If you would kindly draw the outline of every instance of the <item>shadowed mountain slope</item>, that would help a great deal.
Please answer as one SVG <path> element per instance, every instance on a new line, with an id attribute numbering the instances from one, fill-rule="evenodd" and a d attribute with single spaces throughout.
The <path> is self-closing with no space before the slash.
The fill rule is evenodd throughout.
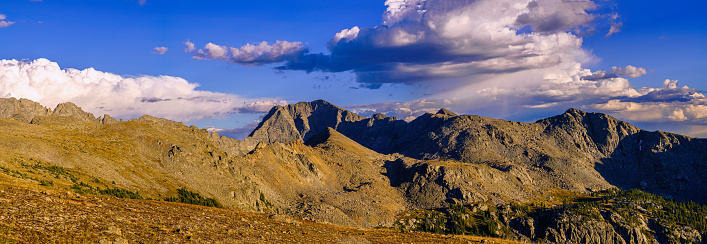
<path id="1" fill-rule="evenodd" d="M 516 203 L 531 204 L 557 203 L 557 192 L 569 191 L 586 193 L 615 187 L 638 188 L 676 198 L 705 202 L 705 140 L 668 133 L 645 131 L 607 115 L 571 109 L 560 115 L 532 123 L 521 123 L 468 115 L 458 115 L 443 109 L 434 114 L 425 114 L 410 122 L 377 114 L 368 119 L 320 100 L 273 108 L 249 138 L 239 141 L 177 122 L 146 115 L 129 121 L 117 121 L 107 116 L 96 118 L 70 103 L 60 104 L 54 111 L 28 100 L 0 99 L 0 181 L 35 187 L 47 187 L 87 194 L 118 190 L 134 192 L 146 198 L 161 199 L 177 195 L 179 189 L 185 189 L 216 201 L 228 209 L 285 214 L 294 217 L 341 225 L 368 227 L 391 227 L 403 223 L 400 216 L 419 209 L 449 211 L 450 205 L 489 209 L 488 205 Z M 533 224 L 525 217 L 518 219 L 525 222 L 519 227 L 498 215 L 494 221 L 520 232 L 507 233 L 527 241 L 533 239 Z M 632 236 L 619 233 L 622 239 L 616 239 L 617 233 L 603 222 L 600 231 L 589 225 L 581 228 L 581 235 L 608 234 L 618 243 Z M 563 235 L 565 219 L 553 219 L 559 226 L 549 227 Z M 544 235 L 545 241 L 562 242 L 562 237 Z M 602 212 L 606 218 L 615 219 L 610 212 Z M 616 226 L 624 226 L 629 220 L 620 220 Z M 568 214 L 551 210 L 561 218 Z M 577 239 L 568 232 L 567 240 Z M 410 223 L 421 227 L 421 222 Z"/>
<path id="2" fill-rule="evenodd" d="M 255 140 L 267 142 L 291 142 L 297 140 L 304 141 L 308 139 L 312 136 L 330 127 L 336 129 L 341 123 L 359 121 L 366 118 L 341 108 L 323 100 L 317 100 L 312 102 L 302 102 L 285 106 L 277 106 L 273 107 L 263 120 L 249 136 Z"/>
<path id="3" fill-rule="evenodd" d="M 309 103 L 302 102 L 286 108 L 287 114 L 298 116 L 287 123 L 288 117 L 276 117 L 268 115 L 253 134 L 262 134 L 267 124 L 295 124 L 295 128 L 305 120 L 307 134 L 323 130 L 328 125 L 344 135 L 366 147 L 384 154 L 397 153 L 420 160 L 435 159 L 451 159 L 469 163 L 479 163 L 503 170 L 515 168 L 523 175 L 528 175 L 533 181 L 535 186 L 554 187 L 577 191 L 589 189 L 602 189 L 612 185 L 628 188 L 638 188 L 680 199 L 707 202 L 707 189 L 702 181 L 707 170 L 707 141 L 670 133 L 645 131 L 605 114 L 589 113 L 575 109 L 570 109 L 560 115 L 532 123 L 521 123 L 468 115 L 459 116 L 443 109 L 434 114 L 428 113 L 408 122 L 378 114 L 368 118 L 362 118 L 335 106 L 321 106 L 322 100 Z M 293 131 L 296 136 L 281 141 L 293 141 L 305 137 Z M 271 137 L 282 138 L 274 133 L 269 133 Z M 316 119 L 305 116 L 319 115 Z M 277 112 L 286 109 L 272 109 Z"/>

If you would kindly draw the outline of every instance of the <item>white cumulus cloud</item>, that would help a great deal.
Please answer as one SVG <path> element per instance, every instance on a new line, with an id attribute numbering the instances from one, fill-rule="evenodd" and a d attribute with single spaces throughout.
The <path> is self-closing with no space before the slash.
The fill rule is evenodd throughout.
<path id="1" fill-rule="evenodd" d="M 108 114 L 115 117 L 124 118 L 138 117 L 145 114 L 181 121 L 193 121 L 201 119 L 218 117 L 234 113 L 263 113 L 269 110 L 252 104 L 285 104 L 283 100 L 268 98 L 251 99 L 238 95 L 196 90 L 199 85 L 178 77 L 168 76 L 149 76 L 127 77 L 100 71 L 90 68 L 82 70 L 72 69 L 61 69 L 58 64 L 45 59 L 38 59 L 30 62 L 11 60 L 0 60 L 0 94 L 6 97 L 28 98 L 53 109 L 59 103 L 70 101 L 75 103 L 86 111 L 99 115 Z"/>
<path id="2" fill-rule="evenodd" d="M 194 59 L 214 59 L 225 60 L 240 64 L 249 65 L 258 65 L 281 62 L 295 57 L 306 51 L 301 42 L 276 41 L 273 45 L 263 41 L 263 42 L 252 44 L 249 43 L 238 48 L 222 46 L 212 43 L 207 43 L 202 49 L 196 50 L 193 43 L 187 42 L 187 50 L 191 52 L 195 52 Z"/>
<path id="3" fill-rule="evenodd" d="M 203 49 L 199 49 L 193 58 L 198 59 L 227 59 L 226 54 L 227 54 L 227 50 L 228 48 L 224 46 L 220 46 L 212 43 L 207 43 Z"/>
<path id="4" fill-rule="evenodd" d="M 567 31 L 584 29 L 597 17 L 587 12 L 596 7 L 592 1 L 527 0 L 387 0 L 388 8 L 383 17 L 383 25 L 372 27 L 355 27 L 343 30 L 333 36 L 328 45 L 331 54 L 305 53 L 301 56 L 288 61 L 278 69 L 333 72 L 352 71 L 357 74 L 359 82 L 371 84 L 433 82 L 446 79 L 464 79 L 467 83 L 483 81 L 486 76 L 513 73 L 520 71 L 553 67 L 563 68 L 576 62 L 584 62 L 595 58 L 582 49 L 582 38 Z M 373 85 L 368 87 L 381 87 Z"/>
<path id="5" fill-rule="evenodd" d="M 627 76 L 631 78 L 636 78 L 641 76 L 647 74 L 647 72 L 645 68 L 630 66 L 632 65 L 628 65 L 624 68 L 620 67 L 616 67 L 616 66 L 612 67 L 611 72 L 615 73 L 615 74 L 623 76 Z"/>
<path id="6" fill-rule="evenodd" d="M 190 53 L 188 52 L 194 52 L 196 50 L 195 45 L 195 44 L 189 41 L 188 41 L 184 42 L 184 43 L 186 47 L 184 50 L 184 52 Z"/>

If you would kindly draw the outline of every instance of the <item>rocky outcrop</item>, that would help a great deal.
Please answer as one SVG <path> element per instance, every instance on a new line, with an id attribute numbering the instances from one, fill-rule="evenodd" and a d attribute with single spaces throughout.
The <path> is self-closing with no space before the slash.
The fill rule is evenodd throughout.
<path id="1" fill-rule="evenodd" d="M 62 103 L 58 105 L 53 111 L 52 116 L 61 116 L 72 117 L 77 118 L 84 121 L 94 123 L 101 123 L 101 121 L 99 120 L 92 114 L 84 111 L 79 107 L 73 103 L 69 102 L 65 102 L 67 103 Z"/>
<path id="2" fill-rule="evenodd" d="M 258 141 L 275 142 L 292 142 L 298 140 L 305 141 L 315 134 L 325 130 L 329 127 L 337 129 L 341 123 L 360 121 L 365 118 L 349 111 L 343 109 L 323 100 L 318 100 L 311 102 L 302 102 L 285 106 L 275 106 L 266 116 L 263 120 L 249 136 Z"/>
<path id="3" fill-rule="evenodd" d="M 156 117 L 148 115 L 144 115 L 137 119 L 133 119 L 132 121 L 142 122 L 143 123 L 155 123 L 163 126 L 167 126 L 180 127 L 185 126 L 184 123 Z"/>
<path id="4" fill-rule="evenodd" d="M 544 234 L 544 239 L 552 243 L 590 243 L 594 244 L 607 243 L 626 243 L 620 235 L 614 231 L 613 226 L 606 222 L 598 220 L 586 220 L 587 216 L 582 216 L 564 213 L 554 216 L 553 222 L 548 226 Z"/>
<path id="5" fill-rule="evenodd" d="M 699 231 L 695 230 L 688 226 L 679 226 L 659 224 L 653 219 L 649 219 L 641 213 L 623 213 L 631 215 L 629 220 L 614 210 L 600 210 L 595 208 L 589 210 L 595 214 L 589 213 L 579 214 L 571 211 L 559 209 L 546 211 L 545 216 L 535 220 L 535 223 L 542 223 L 534 230 L 538 234 L 537 239 L 552 243 L 614 243 L 637 244 L 680 243 L 702 243 L 702 237 Z M 520 219 L 533 219 L 528 217 L 521 217 Z M 514 228 L 511 224 L 509 227 Z"/>
<path id="6" fill-rule="evenodd" d="M 295 141 L 302 141 L 303 138 L 295 124 L 295 120 L 286 108 L 278 105 L 272 108 L 268 114 L 263 119 L 263 120 L 250 135 L 249 138 L 258 141 L 263 141 L 269 143 L 279 142 L 283 143 L 287 143 Z"/>
<path id="7" fill-rule="evenodd" d="M 629 136 L 637 133 L 641 130 L 629 124 L 602 113 L 589 113 L 573 108 L 568 110 L 563 114 L 539 121 L 537 123 L 544 125 L 549 134 L 554 136 L 573 140 L 578 147 L 584 151 L 590 153 L 605 157 L 610 157 L 613 152 L 618 148 L 620 142 Z"/>
<path id="8" fill-rule="evenodd" d="M 104 114 L 104 116 L 98 118 L 101 124 L 109 124 L 118 123 L 118 120 L 114 118 L 107 114 Z"/>
<path id="9" fill-rule="evenodd" d="M 555 206 L 550 208 L 538 208 L 531 210 L 520 205 L 504 205 L 490 206 L 483 204 L 470 204 L 466 211 L 459 211 L 460 207 L 451 207 L 441 211 L 446 218 L 440 219 L 428 214 L 408 214 L 402 215 L 396 227 L 408 230 L 420 230 L 420 223 L 436 224 L 438 229 L 449 231 L 456 230 L 468 230 L 476 229 L 475 233 L 518 240 L 525 242 L 550 243 L 637 244 L 678 243 L 703 243 L 701 233 L 691 227 L 670 222 L 647 213 L 642 213 L 627 204 L 619 208 L 613 206 L 577 207 L 572 204 Z M 430 228 L 423 229 L 430 232 Z"/>
<path id="10" fill-rule="evenodd" d="M 652 231 L 647 227 L 645 218 L 639 217 L 640 224 L 634 226 L 614 212 L 609 211 L 605 211 L 604 216 L 600 215 L 598 209 L 592 209 L 591 211 L 596 213 L 583 215 L 565 210 L 551 210 L 545 213 L 547 215 L 535 222 L 540 224 L 535 231 L 539 234 L 537 237 L 545 242 L 556 243 L 624 243 L 639 244 L 658 243 L 653 236 L 646 236 Z"/>
<path id="11" fill-rule="evenodd" d="M 19 99 L 11 98 L 0 98 L 0 118 L 13 118 L 26 123 L 30 123 L 35 117 L 42 116 L 46 116 L 51 115 L 52 111 L 36 102 L 23 98 Z"/>
<path id="12" fill-rule="evenodd" d="M 53 110 L 45 107 L 36 102 L 23 98 L 19 99 L 11 98 L 0 98 L 0 118 L 13 118 L 26 123 L 30 123 L 37 118 L 49 116 L 59 116 L 75 118 L 87 122 L 104 124 L 117 122 L 117 120 L 107 115 L 102 118 L 96 118 L 93 114 L 85 112 L 78 106 L 70 102 L 60 104 Z"/>

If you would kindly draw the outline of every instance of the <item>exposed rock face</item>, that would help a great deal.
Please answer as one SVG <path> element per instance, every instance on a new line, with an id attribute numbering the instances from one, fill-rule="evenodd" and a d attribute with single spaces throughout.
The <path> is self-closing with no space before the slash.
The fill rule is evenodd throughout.
<path id="1" fill-rule="evenodd" d="M 358 121 L 365 118 L 349 111 L 343 109 L 323 100 L 317 100 L 312 102 L 302 102 L 285 106 L 275 106 L 252 133 L 249 137 L 259 141 L 274 142 L 290 142 L 298 140 L 305 141 L 315 134 L 325 130 L 329 127 L 336 129 L 341 123 Z"/>
<path id="2" fill-rule="evenodd" d="M 18 120 L 26 123 L 30 123 L 35 117 L 40 116 L 46 116 L 50 115 L 52 111 L 36 102 L 26 99 L 22 98 L 18 100 L 14 98 L 0 98 L 0 118 L 14 118 Z"/>
<path id="3" fill-rule="evenodd" d="M 523 184 L 513 173 L 506 172 L 480 164 L 464 164 L 447 161 L 423 161 L 406 158 L 401 158 L 396 160 L 386 162 L 384 166 L 386 170 L 385 174 L 390 180 L 391 186 L 395 187 L 404 194 L 412 208 L 427 209 L 442 208 L 447 207 L 450 203 L 466 205 L 479 202 L 504 203 L 508 200 L 524 202 L 539 193 L 527 188 L 532 185 Z"/>
<path id="4" fill-rule="evenodd" d="M 58 104 L 52 114 L 54 116 L 62 116 L 78 118 L 87 122 L 100 123 L 100 122 L 93 114 L 85 112 L 80 107 L 70 102 L 65 103 Z"/>
<path id="5" fill-rule="evenodd" d="M 114 118 L 107 114 L 103 114 L 105 115 L 103 117 L 99 117 L 99 122 L 100 120 L 101 124 L 109 124 L 118 123 L 118 120 Z"/>
<path id="6" fill-rule="evenodd" d="M 366 147 L 384 154 L 397 153 L 418 159 L 452 159 L 464 162 L 485 164 L 499 170 L 511 172 L 523 183 L 535 187 L 556 187 L 577 191 L 589 189 L 604 189 L 613 185 L 625 188 L 639 188 L 679 199 L 707 202 L 707 185 L 701 181 L 707 177 L 707 141 L 664 132 L 648 132 L 604 114 L 571 109 L 561 115 L 531 123 L 520 123 L 468 115 L 459 116 L 443 108 L 435 114 L 425 114 L 408 123 L 379 113 L 369 118 L 364 118 L 320 100 L 310 103 L 301 103 L 273 109 L 254 132 L 252 137 L 255 141 L 286 142 L 305 140 L 314 133 L 321 131 L 328 126 Z"/>
<path id="7" fill-rule="evenodd" d="M 59 104 L 53 111 L 50 109 L 43 106 L 36 102 L 23 98 L 19 99 L 11 98 L 0 98 L 0 118 L 13 118 L 26 123 L 31 123 L 35 118 L 49 116 L 60 116 L 71 117 L 93 123 L 113 123 L 118 121 L 106 114 L 103 119 L 97 119 L 93 114 L 85 112 L 81 108 L 70 102 Z"/>
<path id="8" fill-rule="evenodd" d="M 615 232 L 611 225 L 603 221 L 591 220 L 585 220 L 586 217 L 567 214 L 562 214 L 555 217 L 557 221 L 552 223 L 552 225 L 548 227 L 545 233 L 545 237 L 549 242 L 556 243 L 594 243 L 598 244 L 603 243 L 626 243 L 619 234 Z"/>
<path id="9" fill-rule="evenodd" d="M 597 215 L 593 217 L 584 215 L 580 215 L 564 210 L 557 210 L 550 213 L 550 216 L 544 216 L 547 226 L 538 226 L 536 230 L 539 234 L 538 238 L 540 238 L 547 242 L 556 243 L 622 243 L 641 244 L 658 243 L 654 236 L 645 234 L 653 232 L 647 225 L 646 219 L 639 215 L 637 224 L 631 224 L 616 213 L 611 211 L 604 211 L 603 215 L 599 215 L 597 209 L 594 209 Z"/>
<path id="10" fill-rule="evenodd" d="M 679 243 L 702 243 L 702 236 L 698 231 L 686 226 L 665 226 L 657 223 L 652 219 L 648 219 L 640 213 L 630 213 L 632 220 L 628 220 L 612 210 L 606 210 L 592 209 L 597 215 L 581 215 L 565 210 L 551 210 L 548 216 L 541 217 L 540 221 L 534 221 L 546 224 L 535 228 L 536 237 L 546 242 L 555 243 L 615 243 L 638 244 Z M 519 220 L 528 220 L 533 218 L 519 217 L 510 222 L 519 222 Z M 516 228 L 513 224 L 509 228 Z"/>
<path id="11" fill-rule="evenodd" d="M 248 137 L 258 141 L 263 141 L 269 143 L 279 142 L 284 143 L 296 141 L 302 141 L 302 137 L 295 125 L 295 121 L 291 114 L 283 107 L 278 105 L 272 108 L 268 114 L 254 131 Z"/>

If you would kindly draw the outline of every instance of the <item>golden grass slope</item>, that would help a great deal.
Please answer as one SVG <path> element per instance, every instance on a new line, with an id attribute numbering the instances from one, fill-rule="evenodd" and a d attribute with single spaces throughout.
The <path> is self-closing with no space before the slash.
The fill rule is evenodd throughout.
<path id="1" fill-rule="evenodd" d="M 294 219 L 280 215 L 244 212 L 175 203 L 144 200 L 135 200 L 74 194 L 69 192 L 35 187 L 29 188 L 0 182 L 0 243 L 195 243 L 518 243 L 506 240 L 468 236 L 443 235 L 415 232 L 404 233 L 392 230 L 355 228 L 316 223 L 311 221 Z"/>

